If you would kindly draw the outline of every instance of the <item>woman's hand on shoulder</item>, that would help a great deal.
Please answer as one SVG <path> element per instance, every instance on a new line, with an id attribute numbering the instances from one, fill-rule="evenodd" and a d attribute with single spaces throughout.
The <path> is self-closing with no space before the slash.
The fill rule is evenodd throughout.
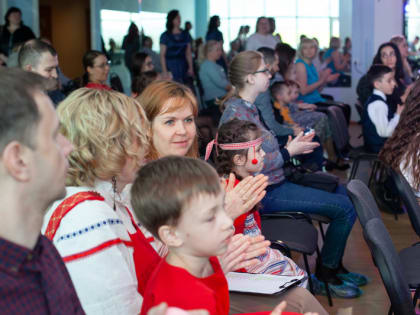
<path id="1" fill-rule="evenodd" d="M 231 172 L 227 185 L 225 181 L 225 189 L 226 193 L 225 200 L 225 209 L 229 216 L 234 220 L 241 215 L 251 210 L 262 200 L 265 195 L 265 189 L 268 184 L 268 177 L 262 174 L 255 176 L 249 176 L 240 181 L 235 187 L 234 185 L 236 180 L 235 175 Z"/>

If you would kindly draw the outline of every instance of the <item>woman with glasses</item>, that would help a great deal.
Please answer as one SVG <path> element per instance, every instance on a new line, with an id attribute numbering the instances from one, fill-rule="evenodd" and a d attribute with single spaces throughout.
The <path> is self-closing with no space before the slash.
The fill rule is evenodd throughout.
<path id="1" fill-rule="evenodd" d="M 318 294 L 327 294 L 324 281 L 329 283 L 330 290 L 334 296 L 353 298 L 360 296 L 363 292 L 357 287 L 367 283 L 367 278 L 360 274 L 350 272 L 343 266 L 342 261 L 347 240 L 356 219 L 356 214 L 353 206 L 346 194 L 344 186 L 339 185 L 333 193 L 292 183 L 285 178 L 283 166 L 292 156 L 312 152 L 318 144 L 311 141 L 315 133 L 306 135 L 300 134 L 295 138 L 287 143 L 285 147 L 280 148 L 274 136 L 268 131 L 260 120 L 258 112 L 254 102 L 257 96 L 268 88 L 270 73 L 265 64 L 262 55 L 255 51 L 240 52 L 232 61 L 229 70 L 229 80 L 235 89 L 222 101 L 224 109 L 220 122 L 222 124 L 235 118 L 252 122 L 260 128 L 265 139 L 262 144 L 262 148 L 266 154 L 264 160 L 263 174 L 269 177 L 269 185 L 266 190 L 266 194 L 262 201 L 262 213 L 289 211 L 300 211 L 305 213 L 325 216 L 331 219 L 321 254 L 322 264 L 317 264 L 316 273 L 313 277 L 314 289 Z"/>
<path id="2" fill-rule="evenodd" d="M 83 65 L 85 72 L 82 77 L 81 87 L 84 87 L 98 89 L 111 90 L 111 87 L 106 84 L 108 76 L 110 69 L 110 64 L 107 58 L 104 53 L 95 50 L 91 50 L 86 53 L 83 58 Z"/>

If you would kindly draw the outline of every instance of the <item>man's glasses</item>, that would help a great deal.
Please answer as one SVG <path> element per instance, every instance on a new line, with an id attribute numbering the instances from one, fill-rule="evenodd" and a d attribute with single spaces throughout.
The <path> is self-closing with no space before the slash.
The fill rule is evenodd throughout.
<path id="1" fill-rule="evenodd" d="M 253 72 L 252 74 L 263 73 L 269 74 L 270 72 L 271 71 L 267 68 L 264 68 L 264 69 Z"/>

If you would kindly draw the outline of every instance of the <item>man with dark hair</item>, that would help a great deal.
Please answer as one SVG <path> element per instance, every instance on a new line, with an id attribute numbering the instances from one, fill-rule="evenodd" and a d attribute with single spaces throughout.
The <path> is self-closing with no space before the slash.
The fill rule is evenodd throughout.
<path id="1" fill-rule="evenodd" d="M 58 71 L 58 56 L 56 50 L 50 45 L 44 41 L 39 39 L 34 39 L 25 43 L 19 52 L 18 59 L 19 67 L 24 70 L 34 72 L 53 82 L 53 87 L 48 93 L 54 104 L 56 105 L 65 98 L 64 94 L 59 90 Z"/>
<path id="2" fill-rule="evenodd" d="M 29 314 L 33 313 L 46 314 L 84 314 L 67 270 L 59 254 L 51 242 L 40 233 L 45 209 L 54 201 L 65 196 L 65 179 L 67 171 L 67 156 L 72 149 L 71 144 L 58 132 L 59 122 L 51 102 L 44 91 L 48 87 L 49 81 L 36 74 L 15 68 L 0 70 L 0 81 L 2 85 L 0 92 L 0 197 L 2 202 L 0 208 L 0 309 L 2 314 Z"/>

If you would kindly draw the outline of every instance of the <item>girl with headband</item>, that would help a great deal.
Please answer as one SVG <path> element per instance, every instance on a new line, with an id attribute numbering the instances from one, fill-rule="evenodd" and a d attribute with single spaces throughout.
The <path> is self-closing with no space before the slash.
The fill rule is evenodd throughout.
<path id="1" fill-rule="evenodd" d="M 261 130 L 253 123 L 242 120 L 234 119 L 220 126 L 218 132 L 217 139 L 210 142 L 207 146 L 205 159 L 207 160 L 213 152 L 216 170 L 220 176 L 228 178 L 230 173 L 234 173 L 236 178 L 235 185 L 248 176 L 253 176 L 260 173 L 264 165 L 264 159 L 265 153 L 262 148 L 263 139 Z M 242 269 L 240 271 L 251 273 L 274 274 L 288 276 L 298 276 L 306 274 L 291 259 L 285 256 L 278 250 L 268 247 L 264 254 L 258 257 L 259 263 Z M 235 234 L 241 233 L 253 237 L 261 235 L 261 222 L 259 212 L 260 204 L 257 204 L 254 208 L 238 217 L 234 220 Z M 328 314 L 315 298 L 309 295 L 303 295 L 298 297 L 305 300 L 306 309 L 319 314 Z M 294 304 L 298 296 L 293 293 L 286 293 L 289 297 L 281 297 L 288 300 L 288 304 Z M 306 288 L 306 280 L 301 286 Z"/>
<path id="2" fill-rule="evenodd" d="M 258 111 L 254 104 L 256 97 L 268 88 L 270 74 L 260 53 L 253 51 L 246 51 L 239 54 L 232 60 L 229 70 L 229 79 L 235 89 L 222 102 L 221 106 L 224 110 L 220 123 L 225 123 L 235 118 L 251 122 L 258 126 L 265 137 L 261 147 L 265 153 L 264 162 L 261 173 L 269 177 L 269 185 L 266 190 L 266 194 L 261 202 L 264 207 L 260 210 L 264 213 L 288 211 L 297 211 L 325 216 L 331 219 L 321 254 L 323 264 L 318 264 L 313 278 L 314 288 L 317 294 L 327 294 L 324 281 L 328 282 L 330 290 L 334 296 L 349 298 L 359 297 L 363 292 L 357 287 L 367 283 L 367 278 L 361 274 L 350 272 L 343 266 L 342 261 L 347 240 L 356 219 L 356 214 L 353 206 L 346 194 L 345 188 L 340 184 L 334 193 L 290 183 L 285 177 L 283 167 L 285 162 L 295 155 L 310 152 L 317 146 L 311 142 L 313 134 L 305 135 L 301 134 L 281 148 L 275 138 L 264 126 L 259 117 Z"/>

